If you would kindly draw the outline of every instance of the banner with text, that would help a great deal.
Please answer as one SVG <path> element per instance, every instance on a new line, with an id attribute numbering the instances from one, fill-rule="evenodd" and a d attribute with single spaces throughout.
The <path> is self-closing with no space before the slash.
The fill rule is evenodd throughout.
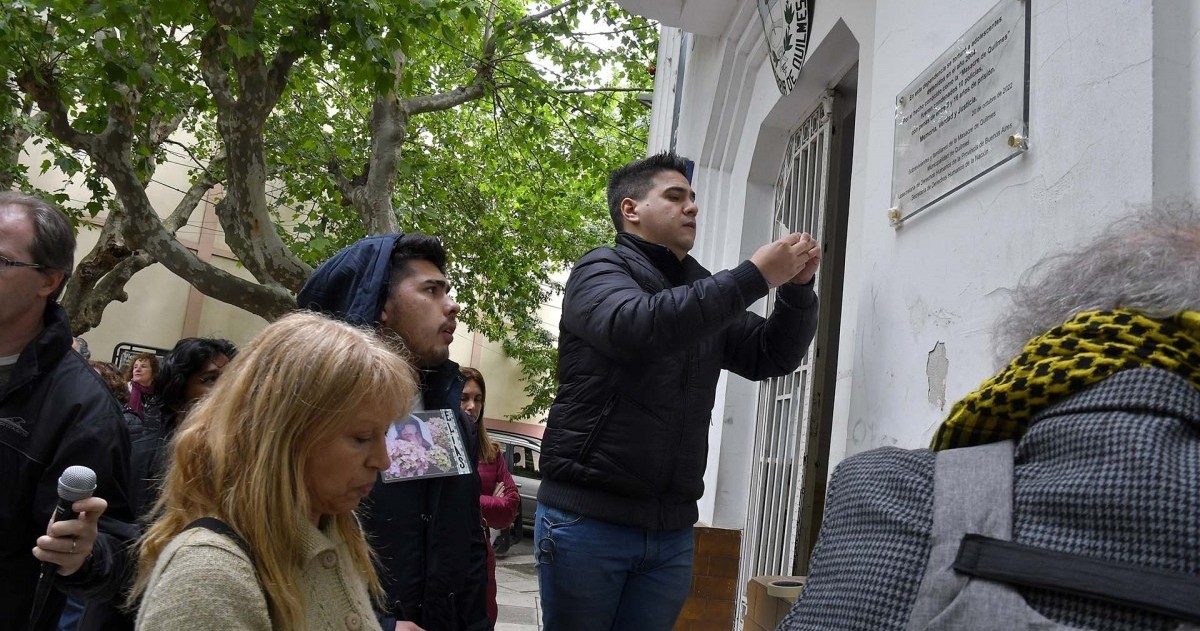
<path id="1" fill-rule="evenodd" d="M 1027 149 L 1028 93 L 1028 0 L 1003 0 L 897 96 L 892 187 L 893 222 L 905 220 Z"/>

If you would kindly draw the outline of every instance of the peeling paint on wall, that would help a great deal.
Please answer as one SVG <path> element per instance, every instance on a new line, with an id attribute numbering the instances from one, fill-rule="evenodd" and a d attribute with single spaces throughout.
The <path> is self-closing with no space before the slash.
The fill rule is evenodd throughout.
<path id="1" fill-rule="evenodd" d="M 932 350 L 928 353 L 926 370 L 928 387 L 927 394 L 929 402 L 940 410 L 945 410 L 946 388 L 946 382 L 949 364 L 944 342 L 938 341 Z"/>

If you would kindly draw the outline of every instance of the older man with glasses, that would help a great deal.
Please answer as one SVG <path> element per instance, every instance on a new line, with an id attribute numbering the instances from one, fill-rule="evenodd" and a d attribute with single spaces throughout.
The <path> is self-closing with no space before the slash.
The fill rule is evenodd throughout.
<path id="1" fill-rule="evenodd" d="M 56 586 L 82 599 L 109 595 L 120 586 L 120 575 L 113 571 L 114 558 L 131 534 L 128 523 L 133 521 L 126 497 L 129 474 L 129 440 L 119 405 L 87 362 L 70 348 L 73 340 L 65 311 L 55 302 L 72 269 L 75 238 L 65 214 L 43 201 L 17 192 L 0 193 L 0 477 L 5 486 L 0 502 L 0 568 L 6 589 L 0 590 L 0 619 L 7 628 L 18 628 L 31 618 L 41 561 L 57 565 Z M 65 469 L 76 464 L 90 467 L 97 475 L 95 496 L 73 504 L 80 518 L 63 520 L 46 527 L 57 501 L 57 481 Z M 30 629 L 47 629 L 55 626 L 64 600 L 61 590 L 51 593 Z"/>

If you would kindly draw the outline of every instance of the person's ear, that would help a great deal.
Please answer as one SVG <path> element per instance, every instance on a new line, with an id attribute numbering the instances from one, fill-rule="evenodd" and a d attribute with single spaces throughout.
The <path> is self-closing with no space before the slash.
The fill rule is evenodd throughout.
<path id="1" fill-rule="evenodd" d="M 391 301 L 391 297 L 389 294 L 383 301 L 382 305 L 380 305 L 380 313 L 378 317 L 378 323 L 380 327 L 387 327 L 389 323 L 389 310 L 388 308 Z"/>
<path id="2" fill-rule="evenodd" d="M 627 197 L 621 200 L 619 209 L 623 220 L 626 225 L 630 224 L 637 225 L 640 223 L 640 217 L 638 211 L 638 201 Z"/>
<path id="3" fill-rule="evenodd" d="M 42 271 L 41 275 L 43 279 L 37 293 L 41 297 L 47 298 L 53 295 L 66 280 L 64 272 L 57 270 L 47 269 Z"/>

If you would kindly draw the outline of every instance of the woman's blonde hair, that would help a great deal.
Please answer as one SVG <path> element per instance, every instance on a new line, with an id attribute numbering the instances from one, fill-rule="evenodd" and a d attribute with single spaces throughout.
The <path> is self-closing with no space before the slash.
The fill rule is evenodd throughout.
<path id="1" fill-rule="evenodd" d="M 145 591 L 158 558 L 168 543 L 195 519 L 211 515 L 227 523 L 249 544 L 255 569 L 276 628 L 303 629 L 306 604 L 297 579 L 304 560 L 299 532 L 289 524 L 295 519 L 308 519 L 311 506 L 304 475 L 310 454 L 362 406 L 378 406 L 398 419 L 406 413 L 418 390 L 412 367 L 371 332 L 306 311 L 287 316 L 266 327 L 229 365 L 212 392 L 194 407 L 171 443 L 172 460 L 152 515 L 157 517 L 139 542 L 138 574 L 129 600 L 133 604 Z M 377 601 L 383 597 L 368 545 L 353 513 L 333 515 L 333 525 L 349 547 L 351 560 Z"/>

